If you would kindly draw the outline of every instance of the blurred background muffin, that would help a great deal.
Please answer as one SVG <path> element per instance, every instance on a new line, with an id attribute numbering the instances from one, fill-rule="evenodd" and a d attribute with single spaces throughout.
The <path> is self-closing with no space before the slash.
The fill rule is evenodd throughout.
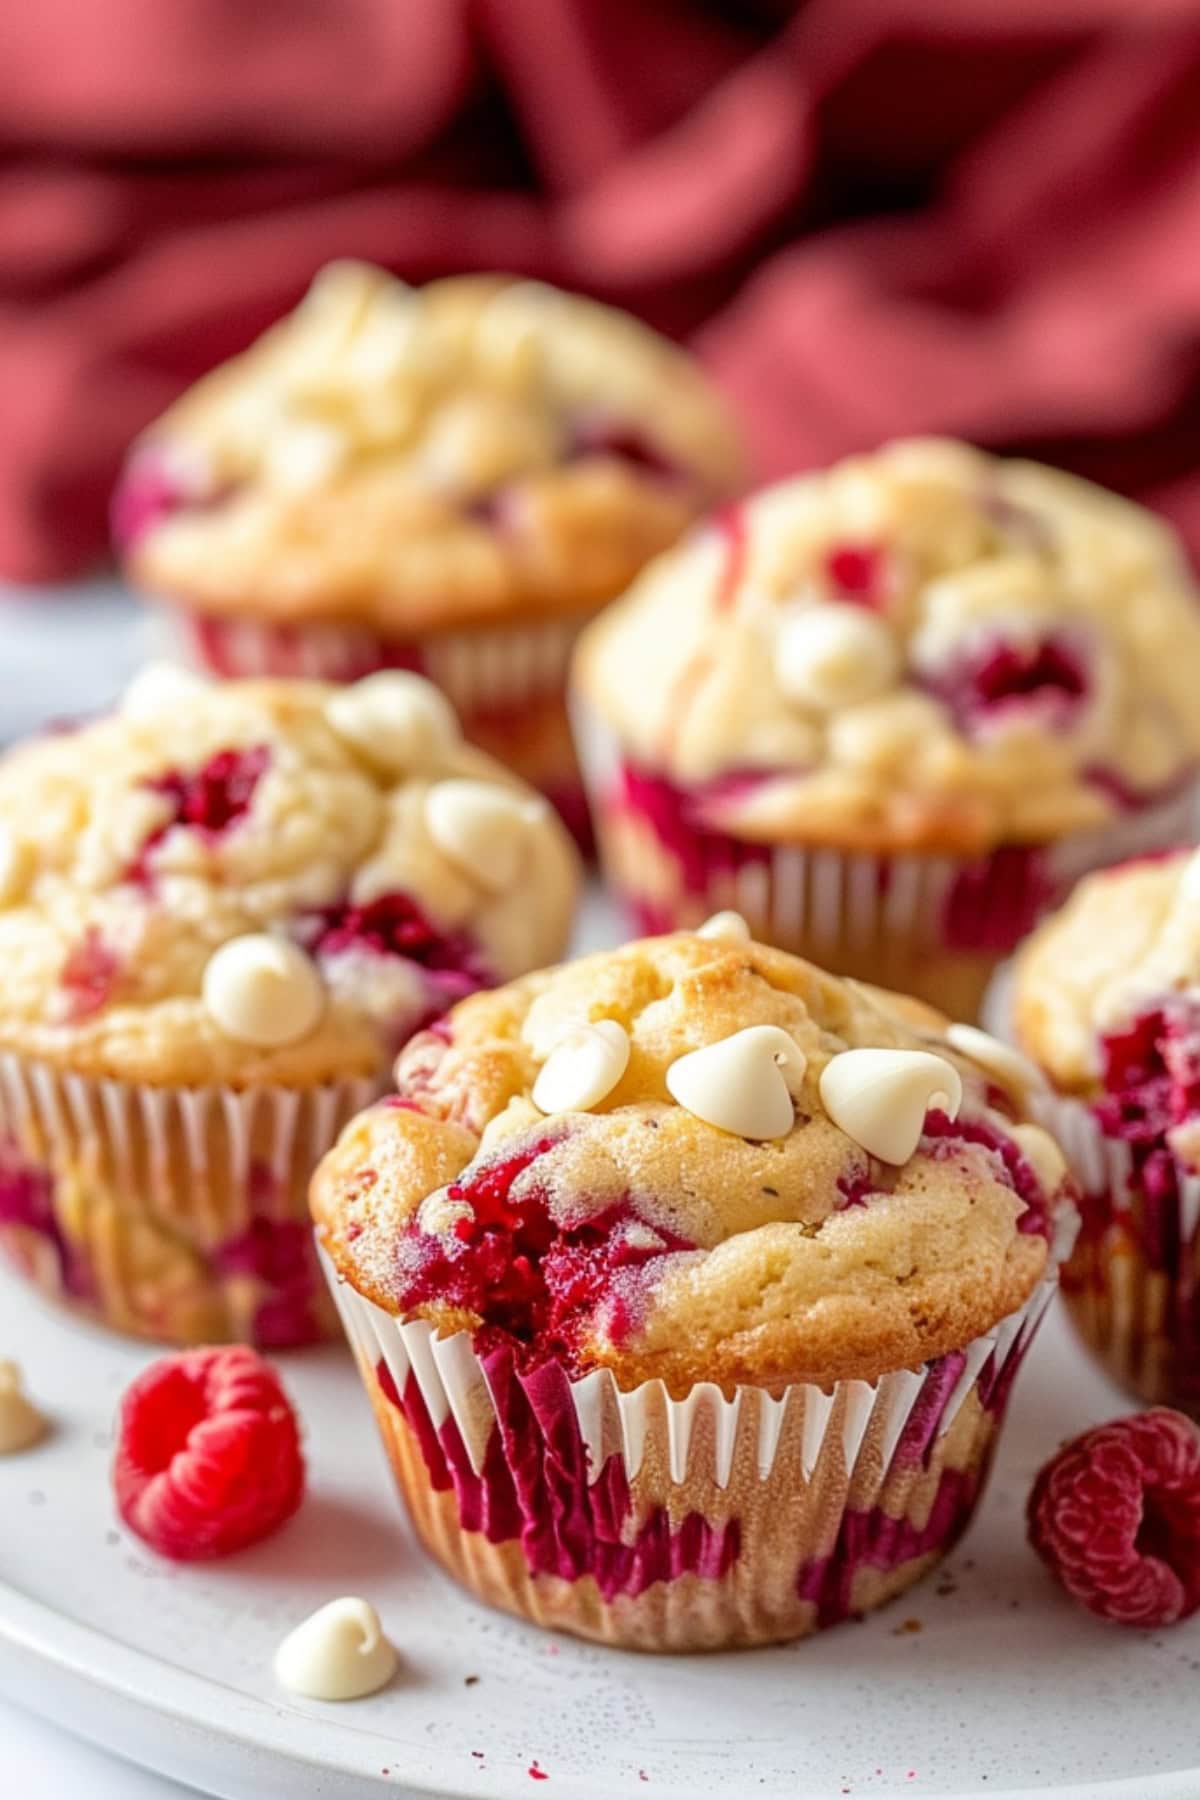
<path id="1" fill-rule="evenodd" d="M 978 1031 L 963 1035 L 920 1004 L 837 980 L 789 955 L 750 943 L 743 923 L 726 917 L 700 933 L 639 942 L 542 972 L 457 1006 L 438 1035 L 416 1037 L 397 1062 L 397 1093 L 349 1125 L 314 1177 L 313 1205 L 340 1306 L 396 1477 L 427 1548 L 482 1598 L 542 1624 L 645 1650 L 695 1650 L 793 1638 L 875 1607 L 916 1580 L 956 1541 L 978 1502 L 1014 1376 L 1048 1298 L 1074 1209 L 1063 1155 L 1028 1114 L 1011 1053 Z"/>
<path id="2" fill-rule="evenodd" d="M 540 284 L 473 275 L 413 289 L 362 263 L 327 268 L 296 312 L 186 395 L 136 443 L 113 503 L 114 533 L 132 581 L 175 607 L 186 651 L 203 667 L 222 676 L 281 674 L 352 681 L 383 667 L 420 670 L 437 683 L 456 706 L 468 736 L 548 792 L 582 836 L 584 815 L 562 701 L 569 651 L 582 624 L 697 515 L 739 483 L 740 462 L 732 423 L 686 355 L 627 316 Z"/>
<path id="3" fill-rule="evenodd" d="M 1080 1335 L 1123 1387 L 1149 1401 L 1163 1401 L 1200 1416 L 1200 852 L 1185 851 L 1101 872 L 1087 879 L 1060 913 L 1047 921 L 1021 951 L 1013 973 L 1009 1005 L 1016 1042 L 1046 1072 L 1056 1093 L 1044 1110 L 1073 1164 L 1083 1195 L 1081 1236 L 1063 1278 L 1064 1295 Z"/>
<path id="4" fill-rule="evenodd" d="M 445 698 L 415 675 L 386 674 L 349 688 L 285 681 L 215 684 L 164 666 L 137 677 L 112 716 L 28 742 L 0 762 L 0 1246 L 46 1293 L 123 1332 L 184 1343 L 240 1337 L 278 1348 L 322 1336 L 332 1322 L 315 1271 L 305 1205 L 307 1176 L 341 1124 L 378 1091 L 398 1044 L 460 996 L 561 954 L 570 927 L 578 859 L 548 804 L 461 740 Z"/>
<path id="5" fill-rule="evenodd" d="M 837 970 L 921 994 L 957 1017 L 971 1018 L 998 957 L 1015 946 L 1047 903 L 1088 867 L 1177 840 L 1191 823 L 1200 746 L 1200 604 L 1175 536 L 1149 513 L 1059 472 L 937 440 L 912 440 L 769 489 L 724 510 L 649 568 L 622 602 L 584 634 L 575 664 L 577 723 L 608 874 L 645 930 L 695 924 L 716 907 L 739 907 L 759 935 L 819 958 Z"/>

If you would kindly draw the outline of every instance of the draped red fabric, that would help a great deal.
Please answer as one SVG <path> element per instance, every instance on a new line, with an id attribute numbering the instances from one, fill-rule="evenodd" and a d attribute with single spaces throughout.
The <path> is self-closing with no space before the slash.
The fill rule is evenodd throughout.
<path id="1" fill-rule="evenodd" d="M 241 346 L 296 300 L 321 262 L 348 253 L 376 260 L 417 281 L 453 269 L 502 267 L 572 285 L 626 305 L 697 347 L 742 412 L 763 476 L 813 464 L 905 431 L 948 430 L 996 447 L 1033 449 L 1165 507 L 1200 547 L 1200 0 L 607 0 L 43 0 L 0 9 L 0 572 L 36 581 L 80 570 L 104 553 L 106 495 L 128 439 L 195 375 Z"/>

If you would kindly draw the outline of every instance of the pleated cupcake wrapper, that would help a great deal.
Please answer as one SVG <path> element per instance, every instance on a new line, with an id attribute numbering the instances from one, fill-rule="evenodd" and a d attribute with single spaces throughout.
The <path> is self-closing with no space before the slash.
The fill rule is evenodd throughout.
<path id="1" fill-rule="evenodd" d="M 986 1372 L 989 1390 L 1003 1384 L 1004 1371 L 1027 1349 L 1054 1290 L 1056 1277 L 1041 1281 L 1026 1305 L 964 1348 L 961 1371 L 946 1394 L 945 1361 L 885 1374 L 874 1383 L 858 1380 L 839 1381 L 828 1391 L 814 1384 L 793 1384 L 777 1397 L 752 1387 L 739 1387 L 728 1399 L 715 1383 L 699 1383 L 682 1399 L 673 1399 L 659 1379 L 622 1392 L 609 1370 L 597 1370 L 568 1384 L 574 1413 L 587 1454 L 589 1481 L 594 1484 L 611 1455 L 619 1455 L 632 1482 L 652 1448 L 677 1484 L 698 1473 L 727 1489 L 737 1458 L 752 1446 L 758 1481 L 769 1482 L 783 1435 L 798 1415 L 802 1418 L 802 1470 L 810 1481 L 826 1456 L 835 1455 L 851 1478 L 867 1441 L 878 1456 L 882 1487 L 910 1420 L 933 1402 L 939 1411 L 933 1440 L 943 1438 Z M 413 1377 L 437 1432 L 452 1418 L 476 1475 L 481 1474 L 498 1415 L 486 1368 L 465 1331 L 441 1338 L 425 1320 L 402 1321 L 339 1280 L 324 1255 L 322 1259 L 352 1347 L 370 1368 L 384 1362 L 400 1395 Z"/>
<path id="2" fill-rule="evenodd" d="M 318 622 L 298 626 L 251 619 L 198 617 L 185 611 L 177 614 L 178 635 L 186 661 L 220 675 L 250 677 L 282 675 L 339 682 L 355 680 L 379 668 L 404 667 L 423 673 L 445 692 L 461 716 L 515 710 L 535 701 L 559 697 L 563 691 L 572 648 L 585 620 L 578 616 L 460 631 L 430 632 L 417 641 L 390 638 L 364 627 Z"/>
<path id="3" fill-rule="evenodd" d="M 1128 1141 L 1107 1135 L 1088 1104 L 1079 1099 L 1059 1094 L 1048 1087 L 1031 1089 L 1028 1099 L 1030 1112 L 1059 1143 L 1085 1195 L 1110 1199 L 1115 1211 L 1126 1210 L 1136 1205 L 1134 1158 Z M 1017 1045 L 1012 1015 L 1013 965 L 1003 964 L 988 987 L 981 1013 L 982 1024 L 997 1038 Z M 1179 1173 L 1179 1219 L 1181 1244 L 1192 1243 L 1200 1229 L 1200 1174 Z"/>
<path id="4" fill-rule="evenodd" d="M 204 1260 L 258 1224 L 307 1224 L 306 1190 L 312 1169 L 350 1119 L 383 1091 L 384 1078 L 355 1078 L 298 1089 L 264 1086 L 240 1092 L 220 1084 L 195 1088 L 165 1087 L 85 1076 L 7 1052 L 0 1054 L 0 1161 L 7 1140 L 28 1169 L 45 1172 L 53 1183 L 82 1183 L 85 1195 L 72 1226 L 58 1228 L 75 1253 L 100 1279 L 88 1310 L 117 1315 L 109 1321 L 137 1331 L 144 1302 L 133 1297 L 146 1279 L 122 1257 L 121 1234 L 149 1224 Z M 87 1188 L 104 1195 L 104 1224 L 88 1201 Z M 227 1278 L 211 1266 L 207 1273 L 216 1289 Z"/>
<path id="5" fill-rule="evenodd" d="M 704 892 L 686 896 L 707 910 L 741 910 L 764 936 L 799 947 L 818 961 L 879 948 L 902 947 L 918 955 L 946 949 L 992 956 L 1011 950 L 1035 914 L 1090 869 L 1184 842 L 1195 830 L 1198 814 L 1197 792 L 1192 789 L 1114 821 L 1102 830 L 1077 834 L 1031 855 L 1023 872 L 1001 854 L 995 859 L 856 851 L 739 840 L 717 828 L 693 834 L 689 848 L 703 868 Z M 571 704 L 572 726 L 589 799 L 602 828 L 623 769 L 621 746 L 605 725 L 577 697 Z M 635 897 L 653 902 L 661 887 L 661 858 L 673 855 L 670 846 L 659 844 L 650 825 L 648 844 L 639 833 L 623 845 L 617 881 Z M 959 937 L 947 946 L 947 915 L 957 884 L 971 881 L 969 900 L 959 908 Z"/>
<path id="6" fill-rule="evenodd" d="M 1176 1167 L 1177 1192 L 1170 1217 L 1163 1217 L 1164 1200 L 1154 1199 L 1159 1231 L 1168 1226 L 1168 1240 L 1178 1240 L 1179 1267 L 1172 1273 L 1153 1256 L 1137 1251 L 1146 1202 L 1136 1178 L 1135 1160 L 1128 1141 L 1108 1135 L 1086 1101 L 1058 1094 L 1048 1087 L 1030 1092 L 1029 1110 L 1059 1143 L 1083 1192 L 1085 1224 L 1077 1256 L 1068 1263 L 1064 1297 L 1080 1335 L 1113 1376 L 1141 1399 L 1178 1404 L 1200 1417 L 1200 1348 L 1192 1325 L 1200 1277 L 1200 1175 Z M 1012 965 L 998 969 L 984 1002 L 983 1021 L 996 1037 L 1015 1043 L 1012 1019 Z M 1114 1243 L 1107 1239 L 1108 1227 L 1119 1224 L 1129 1229 Z"/>

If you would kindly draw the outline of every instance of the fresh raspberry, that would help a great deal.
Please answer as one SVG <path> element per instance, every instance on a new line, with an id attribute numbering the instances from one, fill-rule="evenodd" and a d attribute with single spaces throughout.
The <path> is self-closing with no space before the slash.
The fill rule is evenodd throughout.
<path id="1" fill-rule="evenodd" d="M 1030 1542 L 1069 1594 L 1095 1614 L 1122 1624 L 1159 1628 L 1187 1617 L 1200 1608 L 1200 1428 L 1183 1415 L 1168 1408 L 1158 1408 L 1088 1431 L 1062 1448 L 1037 1476 L 1027 1508 Z"/>
<path id="2" fill-rule="evenodd" d="M 113 1479 L 118 1509 L 128 1527 L 160 1554 L 183 1562 L 225 1556 L 273 1532 L 297 1510 L 303 1494 L 304 1470 L 296 1418 L 275 1373 L 252 1349 L 242 1346 L 190 1350 L 155 1362 L 134 1381 L 122 1400 Z"/>

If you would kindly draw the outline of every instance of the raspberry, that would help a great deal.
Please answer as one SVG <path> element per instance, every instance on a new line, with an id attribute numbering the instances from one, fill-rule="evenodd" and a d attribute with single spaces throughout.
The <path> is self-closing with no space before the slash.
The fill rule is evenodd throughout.
<path id="1" fill-rule="evenodd" d="M 1027 1508 L 1030 1542 L 1069 1594 L 1093 1612 L 1117 1623 L 1157 1628 L 1188 1617 L 1200 1607 L 1200 1429 L 1182 1414 L 1166 1408 L 1157 1408 L 1086 1432 L 1062 1448 L 1038 1474 Z"/>
<path id="2" fill-rule="evenodd" d="M 160 1360 L 144 1371 L 127 1390 L 121 1405 L 113 1480 L 119 1513 L 129 1528 L 160 1554 L 183 1562 L 225 1556 L 271 1533 L 296 1511 L 303 1495 L 304 1469 L 296 1418 L 276 1375 L 256 1353 L 243 1345 L 192 1350 Z"/>

